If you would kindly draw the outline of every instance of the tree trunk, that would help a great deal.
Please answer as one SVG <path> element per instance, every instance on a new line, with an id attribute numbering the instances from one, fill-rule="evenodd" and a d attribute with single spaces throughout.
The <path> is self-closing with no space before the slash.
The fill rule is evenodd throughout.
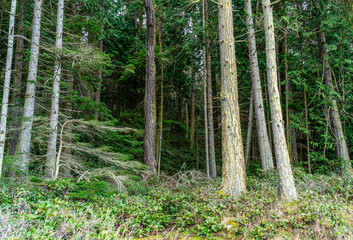
<path id="1" fill-rule="evenodd" d="M 188 139 L 189 127 L 189 111 L 188 102 L 186 99 L 185 104 L 185 118 L 186 134 L 186 139 Z"/>
<path id="2" fill-rule="evenodd" d="M 162 149 L 163 129 L 163 124 L 164 104 L 164 68 L 163 61 L 161 61 L 160 64 L 160 71 L 161 69 L 160 75 L 161 73 L 160 80 L 160 105 L 158 121 L 158 128 L 159 126 L 158 135 L 158 149 L 157 153 L 158 169 L 158 176 L 160 175 L 161 155 Z M 161 56 L 162 56 L 163 52 L 162 33 L 162 25 L 160 20 L 159 22 L 158 27 L 159 37 L 159 48 Z"/>
<path id="3" fill-rule="evenodd" d="M 220 58 L 221 60 L 221 90 L 222 112 L 222 150 L 223 166 L 222 189 L 226 194 L 233 196 L 239 196 L 246 191 L 245 180 L 244 156 L 241 132 L 240 119 L 240 114 L 238 102 L 237 72 L 235 50 L 233 26 L 233 15 L 232 0 L 220 0 L 219 13 L 218 12 L 219 24 Z"/>
<path id="4" fill-rule="evenodd" d="M 310 175 L 311 173 L 311 167 L 310 150 L 310 136 L 309 123 L 308 112 L 307 97 L 306 84 L 304 87 L 304 100 L 305 116 L 306 134 L 306 141 L 307 153 L 308 169 Z"/>
<path id="5" fill-rule="evenodd" d="M 7 50 L 6 67 L 4 83 L 3 90 L 3 95 L 1 112 L 0 135 L 0 176 L 1 178 L 3 160 L 4 154 L 5 143 L 6 131 L 7 118 L 8 106 L 10 86 L 12 65 L 13 53 L 14 38 L 15 20 L 16 8 L 17 0 L 12 0 L 11 5 L 9 25 L 9 30 Z"/>
<path id="6" fill-rule="evenodd" d="M 193 65 L 191 68 L 192 85 L 191 88 L 191 108 L 190 112 L 191 116 L 190 125 L 190 136 L 191 148 L 193 148 L 195 144 L 195 114 L 196 96 L 196 81 L 193 69 Z"/>
<path id="7" fill-rule="evenodd" d="M 251 92 L 250 104 L 249 111 L 248 125 L 247 134 L 246 144 L 245 159 L 245 171 L 248 165 L 250 155 L 251 141 L 252 130 L 253 120 L 253 107 L 254 109 L 253 102 L 253 92 Z"/>
<path id="8" fill-rule="evenodd" d="M 266 53 L 267 71 L 268 87 L 270 104 L 274 145 L 281 192 L 287 201 L 297 200 L 297 194 L 291 167 L 290 160 L 285 135 L 282 112 L 281 108 L 279 91 L 278 89 L 277 68 L 276 61 L 275 38 L 274 34 L 273 17 L 272 8 L 270 0 L 262 0 L 264 16 L 265 37 L 266 43 Z"/>
<path id="9" fill-rule="evenodd" d="M 56 52 L 56 59 L 54 71 L 54 75 L 52 97 L 51 109 L 50 122 L 50 132 L 48 142 L 47 154 L 46 175 L 49 178 L 54 178 L 54 174 L 56 171 L 55 167 L 57 148 L 57 134 L 58 128 L 59 106 L 60 83 L 61 77 L 61 62 L 63 42 L 63 29 L 64 7 L 64 0 L 59 0 L 58 3 L 57 15 L 56 36 L 56 42 L 55 46 Z"/>
<path id="10" fill-rule="evenodd" d="M 259 146 L 262 165 L 263 171 L 272 170 L 274 166 L 272 153 L 266 123 L 266 119 L 264 109 L 264 104 L 262 94 L 260 74 L 258 63 L 258 58 L 257 53 L 255 32 L 251 4 L 251 0 L 245 0 L 245 9 L 248 14 L 246 20 L 247 26 L 248 42 L 250 62 L 250 66 L 252 79 L 252 93 L 254 97 L 255 113 L 256 119 L 257 133 Z"/>
<path id="11" fill-rule="evenodd" d="M 99 70 L 98 75 L 98 82 L 95 96 L 95 100 L 96 104 L 98 104 L 100 103 L 101 99 L 101 91 L 102 87 L 103 71 L 101 70 Z M 103 52 L 103 47 L 104 43 L 102 38 L 101 40 L 99 42 L 99 50 L 102 54 Z M 97 105 L 97 107 L 95 111 L 95 119 L 98 120 L 99 120 L 99 106 Z M 103 27 L 102 25 L 101 32 L 102 37 L 103 37 Z"/>
<path id="12" fill-rule="evenodd" d="M 214 131 L 213 104 L 212 83 L 212 79 L 211 56 L 211 50 L 210 52 L 211 45 L 211 41 L 210 39 L 208 26 L 205 26 L 205 38 L 206 60 L 206 69 L 207 75 L 206 73 L 207 85 L 207 105 L 208 123 L 208 128 L 209 152 L 210 174 L 211 178 L 216 178 L 217 174 L 216 167 L 215 152 Z M 209 24 L 208 23 L 209 16 L 208 9 L 208 0 L 204 0 L 205 8 L 205 25 Z"/>
<path id="13" fill-rule="evenodd" d="M 155 108 L 154 101 L 155 89 L 155 78 L 154 45 L 154 29 L 155 25 L 153 4 L 153 0 L 145 0 L 146 18 L 147 29 L 146 44 L 146 76 L 145 99 L 144 107 L 145 109 L 145 123 L 144 160 L 145 163 L 148 167 L 150 172 L 154 174 L 155 172 Z"/>
<path id="14" fill-rule="evenodd" d="M 21 125 L 21 131 L 17 148 L 16 149 L 16 155 L 19 155 L 19 169 L 26 174 L 28 173 L 29 162 L 30 158 L 30 152 L 31 136 L 33 121 L 35 102 L 35 95 L 37 75 L 39 55 L 40 34 L 41 20 L 41 12 L 42 0 L 34 0 L 34 11 L 32 28 L 31 53 L 30 55 L 27 86 L 26 90 L 23 117 Z"/>
<path id="15" fill-rule="evenodd" d="M 209 135 L 208 126 L 208 121 L 207 102 L 208 101 L 207 94 L 207 75 L 206 52 L 206 48 L 204 44 L 203 51 L 203 76 L 204 104 L 204 122 L 205 142 L 205 155 L 206 171 L 207 177 L 210 177 L 210 170 L 209 151 L 209 138 L 208 133 Z M 205 29 L 205 4 L 204 2 L 208 0 L 203 0 L 203 26 Z"/>
<path id="16" fill-rule="evenodd" d="M 321 57 L 323 62 L 323 68 L 324 74 L 323 76 L 325 85 L 329 86 L 330 92 L 328 97 L 331 104 L 329 112 L 332 130 L 333 130 L 333 138 L 335 139 L 336 151 L 337 157 L 342 161 L 341 164 L 342 172 L 347 175 L 351 176 L 353 173 L 352 167 L 350 162 L 349 153 L 343 131 L 339 113 L 337 103 L 331 93 L 334 89 L 332 81 L 331 70 L 330 64 L 328 58 L 328 51 L 326 45 L 326 41 L 325 34 L 321 28 L 321 24 L 318 20 L 317 25 L 317 36 L 320 52 Z"/>
<path id="17" fill-rule="evenodd" d="M 295 128 L 291 125 L 290 120 L 290 115 L 294 115 L 294 111 L 291 107 L 290 104 L 292 104 L 293 100 L 292 81 L 288 77 L 288 36 L 286 31 L 284 37 L 284 42 L 285 48 L 284 50 L 285 54 L 284 63 L 285 67 L 284 74 L 284 80 L 286 84 L 286 114 L 287 134 L 287 138 L 288 146 L 290 147 L 290 151 L 291 157 L 292 162 L 298 163 L 297 141 L 296 136 L 296 132 Z"/>
<path id="18" fill-rule="evenodd" d="M 14 81 L 13 88 L 14 88 L 12 100 L 13 106 L 10 114 L 13 120 L 10 127 L 9 136 L 9 140 L 7 152 L 8 155 L 14 155 L 19 135 L 20 122 L 21 112 L 22 107 L 20 103 L 22 88 L 23 61 L 24 55 L 24 37 L 17 37 L 16 42 L 16 48 L 14 68 Z M 17 36 L 24 36 L 25 7 L 25 2 L 23 0 L 19 2 L 20 12 L 17 28 Z"/>
<path id="19" fill-rule="evenodd" d="M 198 120 L 198 116 L 196 116 L 196 131 L 195 140 L 196 150 L 195 148 L 196 154 L 196 169 L 199 169 L 199 142 L 198 144 L 199 139 L 199 135 L 198 126 L 199 122 Z"/>

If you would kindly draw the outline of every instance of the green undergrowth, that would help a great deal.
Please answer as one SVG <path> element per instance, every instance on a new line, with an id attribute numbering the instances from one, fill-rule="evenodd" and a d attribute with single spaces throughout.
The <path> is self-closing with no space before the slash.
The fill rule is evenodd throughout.
<path id="1" fill-rule="evenodd" d="M 195 171 L 181 172 L 172 177 L 164 176 L 158 181 L 141 181 L 138 186 L 131 186 L 127 193 L 120 193 L 109 187 L 105 182 L 99 181 L 89 182 L 65 179 L 54 181 L 46 181 L 34 178 L 26 184 L 18 184 L 4 180 L 0 184 L 0 239 L 178 239 L 351 239 L 353 235 L 353 181 L 334 175 L 330 176 L 318 175 L 311 176 L 295 169 L 296 182 L 300 197 L 297 201 L 286 203 L 279 198 L 277 174 L 265 174 L 261 172 L 247 178 L 247 193 L 238 199 L 234 199 L 219 192 L 219 180 L 209 181 L 200 173 Z"/>

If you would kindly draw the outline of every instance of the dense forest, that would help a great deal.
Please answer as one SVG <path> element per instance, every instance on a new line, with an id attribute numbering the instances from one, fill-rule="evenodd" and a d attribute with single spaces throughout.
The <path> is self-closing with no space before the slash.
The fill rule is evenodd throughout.
<path id="1" fill-rule="evenodd" d="M 2 99 L 0 129 L 0 239 L 310 239 L 352 239 L 353 233 L 353 2 L 348 0 L 59 0 L 0 0 L 0 82 Z"/>

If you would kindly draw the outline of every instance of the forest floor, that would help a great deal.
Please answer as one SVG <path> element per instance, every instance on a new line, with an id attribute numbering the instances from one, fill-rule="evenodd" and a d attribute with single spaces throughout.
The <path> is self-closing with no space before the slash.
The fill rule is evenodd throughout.
<path id="1" fill-rule="evenodd" d="M 259 171 L 255 176 L 247 176 L 247 192 L 239 199 L 234 199 L 219 193 L 220 180 L 209 181 L 198 171 L 181 172 L 173 177 L 163 176 L 159 182 L 141 183 L 129 189 L 126 193 L 117 193 L 101 181 L 76 183 L 76 180 L 63 179 L 51 182 L 33 178 L 28 184 L 18 184 L 4 180 L 0 183 L 0 239 L 147 239 L 342 239 L 353 239 L 353 180 L 340 177 L 336 175 L 309 175 L 295 168 L 296 183 L 300 198 L 296 202 L 286 203 L 280 199 L 278 192 L 278 180 L 275 173 L 271 173 L 266 175 Z"/>

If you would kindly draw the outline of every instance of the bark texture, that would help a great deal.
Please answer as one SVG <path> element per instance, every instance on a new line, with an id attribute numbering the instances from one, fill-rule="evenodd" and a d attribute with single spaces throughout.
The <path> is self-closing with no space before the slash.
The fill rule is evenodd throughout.
<path id="1" fill-rule="evenodd" d="M 3 95 L 1 112 L 0 135 L 0 176 L 1 178 L 3 159 L 4 155 L 5 141 L 6 132 L 7 118 L 8 106 L 9 96 L 11 77 L 12 65 L 13 55 L 14 35 L 15 23 L 15 19 L 17 0 L 12 0 L 11 5 L 9 25 L 8 39 L 6 64 L 5 75 L 3 90 Z"/>
<path id="2" fill-rule="evenodd" d="M 13 92 L 11 101 L 13 105 L 12 109 L 10 110 L 10 114 L 12 118 L 12 121 L 10 126 L 8 147 L 7 152 L 8 155 L 14 155 L 20 131 L 21 110 L 22 108 L 20 98 L 21 100 L 22 86 L 23 65 L 24 53 L 24 37 L 17 37 L 16 42 L 16 51 L 15 56 L 14 71 Z M 24 36 L 25 5 L 25 0 L 21 0 L 23 1 L 19 1 L 19 8 L 20 10 L 18 23 L 17 28 L 17 35 Z"/>
<path id="3" fill-rule="evenodd" d="M 287 147 L 282 113 L 280 101 L 280 96 L 278 86 L 275 42 L 272 7 L 270 0 L 262 0 L 264 16 L 265 37 L 266 45 L 266 53 L 267 73 L 269 97 L 271 113 L 273 137 L 274 146 L 277 164 L 277 169 L 279 177 L 280 187 L 281 193 L 287 201 L 297 200 L 297 193 L 294 182 L 294 179 L 290 163 L 290 159 Z"/>
<path id="4" fill-rule="evenodd" d="M 223 165 L 222 188 L 225 193 L 232 196 L 239 196 L 246 191 L 245 181 L 244 160 L 244 156 L 241 132 L 239 109 L 238 100 L 237 72 L 235 50 L 233 26 L 233 15 L 232 0 L 220 0 L 219 13 L 218 12 L 219 24 L 220 58 L 221 58 L 221 90 L 222 112 L 222 151 Z"/>
<path id="5" fill-rule="evenodd" d="M 52 91 L 50 123 L 50 133 L 48 141 L 47 155 L 46 176 L 50 178 L 54 178 L 54 174 L 57 170 L 55 168 L 56 164 L 55 164 L 57 149 L 57 136 L 58 128 L 59 106 L 60 83 L 61 77 L 61 63 L 63 40 L 63 29 L 64 7 L 64 0 L 59 0 L 58 3 L 57 14 L 56 37 L 56 42 L 55 46 L 56 52 L 56 59 L 54 71 L 53 89 Z"/>
<path id="6" fill-rule="evenodd" d="M 19 155 L 19 170 L 26 174 L 28 173 L 28 168 L 30 157 L 30 152 L 31 136 L 33 121 L 35 102 L 35 94 L 36 88 L 37 72 L 39 53 L 40 36 L 41 20 L 41 12 L 42 0 L 34 0 L 34 7 L 32 29 L 31 47 L 31 51 L 29 63 L 28 78 L 25 97 L 24 109 L 23 118 L 21 124 L 21 131 L 18 144 L 16 148 L 16 155 Z"/>
<path id="7" fill-rule="evenodd" d="M 144 161 L 148 168 L 151 173 L 155 173 L 155 109 L 154 101 L 155 89 L 155 78 L 154 45 L 154 30 L 155 26 L 153 2 L 152 0 L 145 0 L 146 20 L 147 27 L 146 48 L 147 49 L 146 56 L 146 76 L 145 99 L 144 107 L 145 109 L 145 130 L 144 153 Z"/>
<path id="8" fill-rule="evenodd" d="M 160 75 L 161 73 L 160 80 L 160 103 L 158 121 L 158 136 L 157 140 L 158 148 L 157 156 L 158 166 L 158 177 L 160 174 L 160 169 L 162 153 L 162 149 L 163 129 L 163 124 L 164 104 L 164 66 L 162 60 L 160 63 Z M 161 56 L 163 53 L 162 32 L 162 25 L 160 20 L 158 26 L 158 30 L 159 36 L 158 34 L 159 43 L 159 47 L 160 52 Z"/>
<path id="9" fill-rule="evenodd" d="M 195 122 L 196 122 L 195 118 L 195 114 L 196 96 L 196 81 L 193 69 L 193 67 L 191 67 L 191 75 L 192 79 L 191 92 L 191 108 L 190 113 L 191 117 L 190 124 L 190 136 L 191 148 L 193 148 L 195 143 Z"/>
<path id="10" fill-rule="evenodd" d="M 249 0 L 245 0 L 245 9 L 247 13 L 246 24 L 247 22 L 248 47 L 249 49 L 250 67 L 252 79 L 252 89 L 254 100 L 254 105 L 255 111 L 257 132 L 259 147 L 261 161 L 263 170 L 271 170 L 274 168 L 273 159 L 266 123 L 266 118 L 264 109 L 264 105 L 262 93 L 260 74 L 259 68 L 258 61 L 254 23 L 252 12 L 251 1 Z"/>
<path id="11" fill-rule="evenodd" d="M 217 176 L 216 166 L 215 153 L 214 130 L 213 104 L 212 83 L 212 76 L 211 57 L 211 53 L 210 49 L 211 47 L 211 43 L 208 26 L 205 26 L 205 38 L 206 60 L 206 72 L 207 86 L 207 106 L 208 124 L 207 122 L 208 128 L 209 153 L 210 173 L 210 178 L 216 178 Z M 207 25 L 209 17 L 208 4 L 208 0 L 204 0 L 205 8 L 205 25 Z"/>
<path id="12" fill-rule="evenodd" d="M 326 46 L 326 40 L 324 31 L 321 28 L 321 24 L 318 20 L 317 25 L 317 35 L 320 52 L 321 57 L 323 61 L 323 69 L 324 73 L 323 76 L 325 85 L 329 86 L 330 92 L 328 97 L 331 104 L 329 112 L 330 118 L 330 122 L 333 136 L 335 140 L 336 150 L 337 157 L 341 160 L 341 167 L 344 174 L 352 175 L 353 173 L 352 167 L 350 162 L 349 153 L 346 142 L 341 122 L 337 104 L 336 100 L 333 97 L 331 93 L 334 89 L 332 81 L 331 69 L 330 64 L 328 58 L 328 50 Z"/>

